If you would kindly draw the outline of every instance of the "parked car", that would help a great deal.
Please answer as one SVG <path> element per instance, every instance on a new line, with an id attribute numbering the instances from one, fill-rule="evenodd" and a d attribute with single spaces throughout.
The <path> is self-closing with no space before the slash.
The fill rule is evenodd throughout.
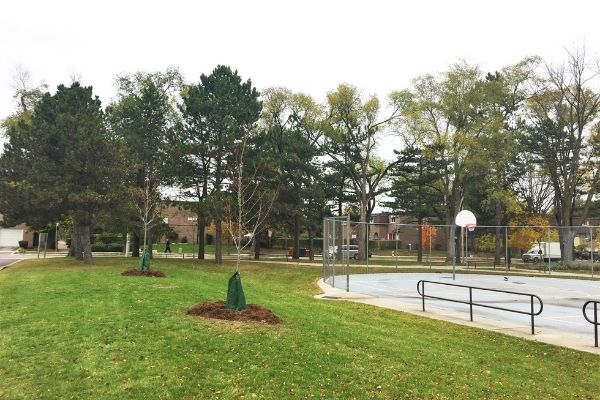
<path id="1" fill-rule="evenodd" d="M 359 246 L 357 245 L 342 245 L 342 252 L 347 253 L 348 258 L 358 259 L 359 251 Z M 337 253 L 338 246 L 330 246 L 328 253 L 329 256 L 332 257 Z M 369 257 L 372 257 L 373 253 L 369 250 Z"/>
<path id="2" fill-rule="evenodd" d="M 592 251 L 586 250 L 581 251 L 575 250 L 574 253 L 574 258 L 580 260 L 590 260 L 592 255 Z M 594 262 L 600 261 L 600 252 L 595 251 L 594 250 L 593 255 Z"/>

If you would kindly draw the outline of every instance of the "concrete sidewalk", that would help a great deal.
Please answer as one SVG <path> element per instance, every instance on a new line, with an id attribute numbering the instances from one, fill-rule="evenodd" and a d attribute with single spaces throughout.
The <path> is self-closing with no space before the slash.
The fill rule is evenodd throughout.
<path id="1" fill-rule="evenodd" d="M 425 313 L 419 304 L 404 302 L 398 299 L 377 297 L 361 293 L 347 292 L 345 290 L 332 287 L 320 279 L 318 285 L 324 293 L 314 296 L 319 299 L 332 300 L 342 300 L 349 301 L 387 308 L 420 316 L 488 330 L 521 338 L 556 345 L 600 355 L 600 348 L 594 347 L 593 330 L 593 325 L 590 324 L 590 338 L 583 338 L 577 335 L 571 335 L 567 333 L 549 329 L 545 329 L 541 332 L 531 335 L 529 328 L 507 321 L 501 321 L 478 315 L 474 321 L 470 321 L 468 312 L 457 312 L 428 304 Z"/>

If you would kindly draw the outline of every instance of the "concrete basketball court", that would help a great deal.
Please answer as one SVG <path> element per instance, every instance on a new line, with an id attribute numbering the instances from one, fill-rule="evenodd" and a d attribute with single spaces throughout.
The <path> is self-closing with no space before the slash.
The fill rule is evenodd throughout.
<path id="1" fill-rule="evenodd" d="M 350 275 L 349 280 L 350 293 L 346 291 L 346 275 L 328 278 L 326 284 L 320 283 L 324 293 L 321 297 L 332 299 L 344 299 L 412 313 L 424 316 L 482 328 L 521 337 L 600 354 L 599 348 L 594 347 L 594 325 L 585 320 L 582 313 L 582 305 L 589 300 L 600 301 L 600 281 L 565 279 L 546 277 L 511 276 L 489 275 L 456 274 L 454 281 L 451 273 L 395 273 Z M 417 284 L 419 280 L 448 283 L 538 295 L 543 300 L 543 312 L 535 318 L 535 335 L 531 335 L 531 316 L 474 306 L 473 311 L 473 322 L 470 321 L 469 305 L 433 299 L 425 299 L 425 312 L 422 311 L 422 300 L 417 291 Z M 474 290 L 472 302 L 525 311 L 531 310 L 530 297 Z M 426 283 L 425 293 L 430 295 L 468 301 L 469 297 L 468 289 Z M 593 304 L 588 307 L 588 317 L 593 320 Z M 534 300 L 534 311 L 539 310 L 538 300 Z"/>

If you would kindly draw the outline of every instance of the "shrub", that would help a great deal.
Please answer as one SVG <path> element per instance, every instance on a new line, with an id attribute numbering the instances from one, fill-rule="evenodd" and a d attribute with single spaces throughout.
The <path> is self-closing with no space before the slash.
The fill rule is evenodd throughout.
<path id="1" fill-rule="evenodd" d="M 96 234 L 92 235 L 91 240 L 92 243 L 99 243 L 106 244 L 117 243 L 125 240 L 121 234 L 106 233 L 102 233 L 100 234 Z"/>
<path id="2" fill-rule="evenodd" d="M 170 230 L 172 231 L 167 232 L 166 237 L 172 242 L 177 242 L 179 238 L 179 235 L 174 230 Z M 187 242 L 187 237 L 185 239 Z"/>
<path id="3" fill-rule="evenodd" d="M 181 240 L 181 243 L 188 243 L 188 241 L 187 236 L 183 236 Z"/>
<path id="4" fill-rule="evenodd" d="M 91 245 L 91 250 L 94 252 L 123 252 L 124 250 L 124 245 L 121 243 L 95 243 Z"/>
<path id="5" fill-rule="evenodd" d="M 18 241 L 18 244 L 20 248 L 25 249 L 28 247 L 28 241 L 26 240 L 22 240 Z"/>

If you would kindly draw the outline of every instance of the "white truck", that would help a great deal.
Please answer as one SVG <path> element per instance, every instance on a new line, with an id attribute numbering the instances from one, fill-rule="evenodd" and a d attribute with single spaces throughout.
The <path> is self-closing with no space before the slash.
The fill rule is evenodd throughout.
<path id="1" fill-rule="evenodd" d="M 552 260 L 560 260 L 562 257 L 561 250 L 559 242 L 542 242 L 539 244 L 534 244 L 531 249 L 522 255 L 522 258 L 525 263 L 531 261 Z"/>

